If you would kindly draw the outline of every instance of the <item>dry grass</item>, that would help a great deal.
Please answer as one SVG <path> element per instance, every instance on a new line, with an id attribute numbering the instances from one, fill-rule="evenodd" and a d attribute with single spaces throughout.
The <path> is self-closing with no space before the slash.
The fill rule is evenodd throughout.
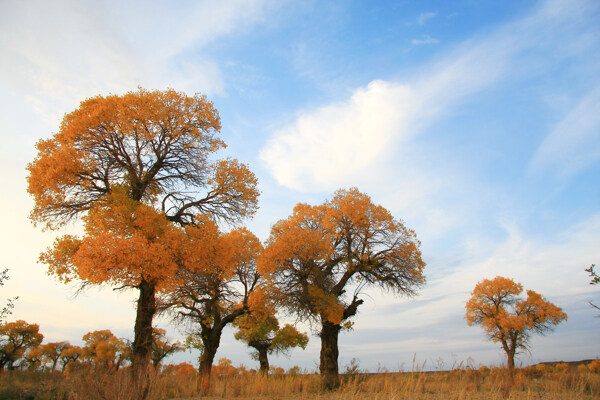
<path id="1" fill-rule="evenodd" d="M 338 391 L 323 393 L 320 389 L 320 376 L 313 374 L 275 375 L 265 378 L 253 374 L 213 376 L 210 392 L 202 399 L 271 399 L 275 400 L 308 399 L 330 400 L 339 399 L 373 400 L 380 399 L 425 400 L 448 399 L 491 399 L 582 399 L 600 399 L 600 373 L 589 370 L 561 367 L 555 368 L 526 368 L 518 370 L 512 379 L 509 373 L 503 369 L 458 370 L 442 372 L 423 372 L 360 374 L 342 377 L 342 385 Z M 130 375 L 127 370 L 113 372 L 96 370 L 90 367 L 83 367 L 68 374 L 33 371 L 6 371 L 0 375 L 0 399 L 27 399 L 70 400 L 97 399 L 132 400 L 136 397 L 131 389 Z M 153 377 L 151 399 L 200 399 L 196 372 L 188 370 L 171 370 Z"/>

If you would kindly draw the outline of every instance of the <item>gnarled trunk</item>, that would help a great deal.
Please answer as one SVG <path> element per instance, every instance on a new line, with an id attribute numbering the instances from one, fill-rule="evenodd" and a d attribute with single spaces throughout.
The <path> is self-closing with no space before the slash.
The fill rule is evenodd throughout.
<path id="1" fill-rule="evenodd" d="M 270 346 L 270 339 L 267 344 L 266 341 L 254 340 L 250 340 L 247 344 L 257 350 L 258 354 L 258 358 L 260 367 L 259 372 L 262 376 L 267 376 L 269 371 L 268 350 Z"/>
<path id="2" fill-rule="evenodd" d="M 201 335 L 203 344 L 203 351 L 200 357 L 199 374 L 201 393 L 205 395 L 208 393 L 210 386 L 210 379 L 212 367 L 216 353 L 220 344 L 222 329 L 204 329 Z"/>
<path id="3" fill-rule="evenodd" d="M 152 354 L 152 324 L 153 318 L 156 312 L 155 283 L 142 279 L 138 287 L 139 291 L 139 296 L 137 304 L 137 311 L 134 332 L 134 339 L 132 353 L 132 371 L 139 398 L 143 400 L 148 396 L 150 385 L 150 371 L 149 367 Z"/>
<path id="4" fill-rule="evenodd" d="M 260 370 L 259 371 L 261 375 L 266 376 L 268 375 L 269 369 L 269 363 L 268 359 L 267 348 L 262 348 L 258 350 L 258 357 L 260 366 Z"/>
<path id="5" fill-rule="evenodd" d="M 340 329 L 340 325 L 325 321 L 322 323 L 322 329 L 320 335 L 321 340 L 320 363 L 320 371 L 322 378 L 322 388 L 325 390 L 333 390 L 338 388 L 340 384 L 338 366 L 338 357 L 339 353 L 338 348 L 338 337 Z"/>

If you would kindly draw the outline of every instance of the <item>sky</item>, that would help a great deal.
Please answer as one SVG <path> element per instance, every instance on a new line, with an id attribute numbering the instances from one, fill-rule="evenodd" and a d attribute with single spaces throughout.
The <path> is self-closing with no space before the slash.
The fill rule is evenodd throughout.
<path id="1" fill-rule="evenodd" d="M 27 219 L 33 203 L 27 193 L 26 166 L 35 156 L 35 143 L 56 133 L 63 115 L 77 108 L 80 101 L 99 94 L 122 94 L 140 87 L 206 94 L 220 112 L 227 149 L 219 155 L 246 162 L 260 180 L 260 210 L 246 225 L 264 241 L 273 223 L 288 216 L 296 203 L 321 204 L 338 188 L 357 187 L 415 231 L 421 243 L 427 283 L 413 299 L 369 290 L 356 318 L 353 331 L 340 334 L 340 370 L 356 358 L 366 370 L 410 370 L 414 363 L 429 369 L 466 365 L 499 365 L 505 360 L 499 345 L 487 341 L 480 327 L 467 327 L 463 308 L 477 282 L 500 275 L 516 280 L 564 309 L 569 318 L 548 335 L 533 338 L 530 351 L 520 355 L 517 363 L 600 358 L 599 314 L 587 302 L 600 303 L 600 286 L 591 286 L 585 269 L 600 260 L 600 4 L 594 0 L 327 1 L 257 0 L 157 2 L 4 0 L 0 2 L 0 211 L 0 267 L 9 269 L 10 280 L 0 289 L 0 305 L 9 297 L 18 296 L 12 318 L 39 324 L 46 342 L 66 340 L 79 345 L 85 332 L 109 328 L 119 337 L 133 338 L 135 294 L 98 286 L 76 296 L 74 288 L 58 282 L 37 259 L 59 234 L 79 231 L 77 224 L 59 232 L 44 232 Z M 293 350 L 290 357 L 274 357 L 270 364 L 314 370 L 318 367 L 320 339 L 312 334 L 307 350 Z M 226 330 L 217 355 L 255 368 L 247 347 L 233 339 L 233 330 Z M 155 324 L 168 330 L 169 338 L 182 339 L 186 333 L 163 317 Z M 195 361 L 198 353 L 188 352 L 170 358 L 170 362 Z"/>

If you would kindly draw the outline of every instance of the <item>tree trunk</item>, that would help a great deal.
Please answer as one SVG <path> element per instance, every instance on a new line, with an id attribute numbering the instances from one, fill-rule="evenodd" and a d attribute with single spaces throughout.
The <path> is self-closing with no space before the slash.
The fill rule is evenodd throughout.
<path id="1" fill-rule="evenodd" d="M 509 371 L 513 371 L 514 369 L 514 354 L 508 353 L 507 356 L 507 366 Z"/>
<path id="2" fill-rule="evenodd" d="M 320 371 L 322 378 L 322 388 L 325 390 L 335 390 L 340 386 L 338 367 L 338 357 L 339 353 L 338 348 L 338 337 L 340 329 L 340 326 L 327 321 L 322 323 L 322 329 L 320 334 L 321 340 L 320 365 Z"/>
<path id="3" fill-rule="evenodd" d="M 266 376 L 268 375 L 269 369 L 268 353 L 268 348 L 266 347 L 259 347 L 261 348 L 257 348 L 258 352 L 258 357 L 260 366 L 260 370 L 259 371 L 261 375 Z"/>
<path id="4" fill-rule="evenodd" d="M 153 318 L 156 312 L 155 287 L 154 283 L 142 279 L 138 287 L 139 291 L 139 298 L 137 304 L 137 312 L 134 330 L 134 339 L 132 353 L 132 371 L 140 400 L 144 399 L 148 396 L 150 385 L 150 371 L 149 366 L 152 354 L 152 324 Z"/>
<path id="5" fill-rule="evenodd" d="M 210 379 L 212 367 L 216 353 L 220 344 L 222 330 L 211 330 L 208 332 L 202 332 L 202 340 L 204 348 L 200 358 L 199 373 L 201 393 L 205 396 L 208 392 L 210 387 Z"/>

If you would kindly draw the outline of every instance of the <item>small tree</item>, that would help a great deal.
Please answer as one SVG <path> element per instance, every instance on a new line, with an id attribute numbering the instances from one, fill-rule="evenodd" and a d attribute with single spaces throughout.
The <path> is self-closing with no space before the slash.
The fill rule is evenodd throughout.
<path id="1" fill-rule="evenodd" d="M 45 363 L 50 363 L 52 371 L 55 371 L 59 364 L 60 359 L 63 352 L 72 346 L 66 341 L 59 342 L 52 342 L 45 344 L 41 345 L 37 348 L 41 355 L 41 361 Z"/>
<path id="2" fill-rule="evenodd" d="M 215 223 L 207 219 L 204 223 L 186 227 L 187 241 L 182 253 L 181 266 L 178 271 L 178 277 L 182 284 L 169 294 L 164 300 L 166 307 L 170 307 L 178 319 L 189 321 L 192 333 L 187 341 L 188 347 L 192 347 L 200 350 L 199 369 L 202 389 L 205 393 L 209 387 L 211 370 L 224 328 L 251 308 L 252 297 L 258 286 L 260 276 L 256 269 L 256 258 L 261 254 L 262 246 L 257 237 L 245 228 L 239 228 L 225 234 L 221 233 Z"/>
<path id="3" fill-rule="evenodd" d="M 256 316 L 252 314 L 248 314 L 238 318 L 233 325 L 238 327 L 238 331 L 234 334 L 235 338 L 244 342 L 250 347 L 254 348 L 257 352 L 252 356 L 259 360 L 260 368 L 259 372 L 263 375 L 267 375 L 269 370 L 269 365 L 268 354 L 277 353 L 286 354 L 290 349 L 298 346 L 305 350 L 308 340 L 308 336 L 298 331 L 294 326 L 287 324 L 280 328 L 277 318 L 272 314 L 264 316 Z"/>
<path id="4" fill-rule="evenodd" d="M 0 372 L 6 367 L 11 370 L 15 368 L 15 363 L 20 359 L 24 357 L 28 351 L 39 346 L 43 339 L 43 335 L 39 331 L 39 324 L 30 324 L 22 320 L 10 323 L 6 323 L 0 326 Z"/>
<path id="5" fill-rule="evenodd" d="M 13 297 L 15 298 L 9 299 L 8 299 L 6 304 L 0 311 L 0 325 L 3 324 L 4 320 L 8 315 L 12 314 L 12 310 L 14 307 L 14 303 L 18 298 L 18 296 Z M 8 269 L 4 269 L 4 270 L 0 272 L 0 287 L 4 285 L 5 281 L 9 279 L 8 273 Z"/>
<path id="6" fill-rule="evenodd" d="M 377 287 L 398 295 L 415 295 L 417 288 L 424 284 L 423 270 L 425 266 L 419 248 L 420 244 L 414 232 L 406 228 L 401 221 L 396 220 L 384 207 L 374 204 L 368 196 L 355 189 L 336 191 L 333 199 L 318 206 L 303 204 L 296 205 L 291 216 L 276 223 L 273 227 L 260 263 L 260 272 L 267 275 L 279 293 L 278 299 L 284 307 L 301 318 L 306 318 L 320 325 L 319 335 L 321 340 L 320 367 L 323 389 L 332 389 L 339 387 L 338 353 L 338 338 L 340 330 L 349 326 L 363 301 L 360 296 L 364 287 Z"/>
<path id="7" fill-rule="evenodd" d="M 590 285 L 595 285 L 600 284 L 600 275 L 599 277 L 594 269 L 596 264 L 592 264 L 589 268 L 585 269 L 586 272 L 588 272 L 591 278 Z M 600 307 L 596 305 L 590 301 L 589 304 L 593 307 L 599 310 L 600 310 Z"/>
<path id="8" fill-rule="evenodd" d="M 164 329 L 154 328 L 153 329 L 152 362 L 155 368 L 158 368 L 163 360 L 168 356 L 173 354 L 177 352 L 184 351 L 185 347 L 178 341 L 174 342 L 170 342 L 166 336 L 166 332 Z"/>
<path id="9" fill-rule="evenodd" d="M 83 357 L 93 362 L 98 367 L 104 367 L 117 370 L 122 366 L 129 355 L 129 349 L 124 340 L 118 338 L 109 330 L 99 330 L 86 333 L 82 338 L 85 343 L 83 349 Z"/>
<path id="10" fill-rule="evenodd" d="M 510 279 L 499 276 L 491 280 L 485 279 L 476 285 L 466 305 L 466 317 L 468 325 L 481 325 L 491 341 L 500 343 L 507 356 L 507 365 L 511 372 L 514 368 L 514 360 L 520 349 L 528 349 L 530 337 L 532 333 L 544 334 L 552 330 L 554 326 L 567 319 L 567 315 L 557 306 L 547 301 L 540 295 L 532 290 L 528 290 L 526 300 L 518 297 L 523 291 L 522 285 Z"/>
<path id="11" fill-rule="evenodd" d="M 78 363 L 83 353 L 82 347 L 70 345 L 63 350 L 60 355 L 60 362 L 61 360 L 63 370 L 67 370 L 67 366 Z"/>

